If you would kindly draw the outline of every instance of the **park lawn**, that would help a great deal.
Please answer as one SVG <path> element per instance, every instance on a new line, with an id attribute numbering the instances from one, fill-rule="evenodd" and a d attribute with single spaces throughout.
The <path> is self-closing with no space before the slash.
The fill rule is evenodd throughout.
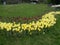
<path id="1" fill-rule="evenodd" d="M 19 5 L 16 4 L 14 5 L 0 5 L 0 16 L 23 16 L 24 18 L 24 16 L 28 17 L 32 16 L 39 15 L 43 14 L 49 11 L 54 10 L 50 7 L 49 7 L 45 4 L 35 4 L 37 5 L 31 4 L 17 4 Z"/>
<path id="2" fill-rule="evenodd" d="M 57 21 L 57 23 L 52 27 L 48 29 L 45 30 L 49 30 L 45 32 L 45 33 L 44 35 L 42 31 L 42 33 L 37 32 L 39 33 L 35 32 L 37 33 L 31 35 L 25 34 L 21 35 L 18 33 L 17 32 L 17 37 L 15 33 L 12 35 L 11 33 L 4 31 L 0 31 L 0 45 L 60 45 L 60 24 L 59 26 L 60 22 L 60 16 L 58 15 L 56 15 Z M 26 17 L 24 16 L 28 17 L 32 16 L 31 17 L 36 15 L 40 15 L 48 12 L 54 10 L 54 8 L 53 10 L 50 6 L 49 8 L 46 4 L 38 4 L 34 5 L 28 4 L 20 4 L 16 5 L 0 5 L 0 16 L 4 16 L 3 17 L 7 16 L 11 17 L 9 16 L 19 16 Z"/>

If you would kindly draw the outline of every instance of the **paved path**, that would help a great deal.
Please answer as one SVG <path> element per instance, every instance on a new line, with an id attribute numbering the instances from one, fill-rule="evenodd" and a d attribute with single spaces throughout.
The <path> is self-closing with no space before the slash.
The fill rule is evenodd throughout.
<path id="1" fill-rule="evenodd" d="M 60 7 L 60 3 L 59 5 L 53 5 L 50 7 Z"/>

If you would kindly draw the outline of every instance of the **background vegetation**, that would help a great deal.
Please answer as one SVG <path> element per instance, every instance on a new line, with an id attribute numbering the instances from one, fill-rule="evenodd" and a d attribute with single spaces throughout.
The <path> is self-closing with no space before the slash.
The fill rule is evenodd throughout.
<path id="1" fill-rule="evenodd" d="M 29 35 L 29 34 L 25 32 L 26 33 L 20 33 L 22 34 L 15 32 L 10 32 L 12 31 L 8 32 L 4 30 L 0 30 L 0 45 L 60 45 L 60 24 L 59 26 L 60 22 L 60 15 L 56 15 L 57 21 L 57 23 L 52 27 L 48 29 L 43 29 L 46 30 L 44 34 L 44 32 L 35 32 L 31 35 Z M 35 16 L 42 15 L 48 12 L 53 11 L 55 10 L 56 12 L 56 10 L 45 4 L 35 4 L 37 5 L 31 4 L 27 4 L 23 3 L 25 4 L 20 4 L 16 5 L 18 4 L 12 5 L 0 5 L 0 16 L 5 17 L 8 16 L 9 17 L 17 16 L 26 17 L 24 16 L 29 17 Z M 4 18 L 4 19 L 5 19 L 6 18 Z"/>
<path id="2" fill-rule="evenodd" d="M 26 3 L 30 3 L 36 1 L 36 0 L 0 0 L 0 4 L 3 4 L 4 1 L 6 1 L 7 4 L 15 4 Z M 36 2 L 40 3 L 51 4 L 60 4 L 60 0 L 39 0 Z"/>

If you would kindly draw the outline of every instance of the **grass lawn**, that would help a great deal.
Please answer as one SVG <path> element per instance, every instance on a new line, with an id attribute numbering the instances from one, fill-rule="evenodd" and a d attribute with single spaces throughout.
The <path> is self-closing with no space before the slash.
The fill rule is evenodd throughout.
<path id="1" fill-rule="evenodd" d="M 17 5 L 0 5 L 0 16 L 23 16 L 24 18 L 24 16 L 28 17 L 38 15 L 44 14 L 44 13 L 52 10 L 51 6 L 50 8 L 45 4 L 35 4 L 37 5 L 31 4 L 19 4 Z"/>
<path id="2" fill-rule="evenodd" d="M 60 24 L 59 26 L 60 22 L 60 16 L 58 15 L 56 15 L 57 21 L 57 23 L 52 27 L 48 29 L 45 29 L 49 31 L 45 31 L 47 32 L 45 34 L 41 33 L 37 32 L 39 33 L 35 32 L 37 33 L 30 35 L 26 34 L 20 35 L 18 32 L 16 37 L 16 33 L 15 33 L 12 35 L 11 33 L 4 31 L 0 31 L 0 45 L 60 45 Z M 54 9 L 50 7 L 45 4 L 39 4 L 33 5 L 35 4 L 31 5 L 33 4 L 19 4 L 17 5 L 0 5 L 0 16 L 4 17 L 9 16 L 9 17 L 16 16 L 29 17 L 36 16 L 37 15 L 41 15 L 50 11 L 54 10 Z"/>

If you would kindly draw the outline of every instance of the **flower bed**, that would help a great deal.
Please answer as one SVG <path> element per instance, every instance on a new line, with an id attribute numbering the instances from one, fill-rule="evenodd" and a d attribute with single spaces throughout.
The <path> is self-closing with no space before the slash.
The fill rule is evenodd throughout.
<path id="1" fill-rule="evenodd" d="M 55 23 L 56 25 L 56 21 L 55 14 L 60 14 L 60 12 L 50 12 L 42 16 L 42 18 L 37 20 L 38 21 L 34 21 L 27 23 L 23 23 L 17 22 L 19 23 L 13 22 L 7 22 L 9 23 L 5 22 L 1 22 L 0 20 L 0 29 L 3 30 L 5 29 L 7 31 L 16 31 L 20 33 L 22 33 L 22 32 L 27 30 L 29 32 L 34 31 L 38 30 L 36 31 L 41 31 L 45 28 L 51 28 L 49 27 L 54 26 Z"/>

